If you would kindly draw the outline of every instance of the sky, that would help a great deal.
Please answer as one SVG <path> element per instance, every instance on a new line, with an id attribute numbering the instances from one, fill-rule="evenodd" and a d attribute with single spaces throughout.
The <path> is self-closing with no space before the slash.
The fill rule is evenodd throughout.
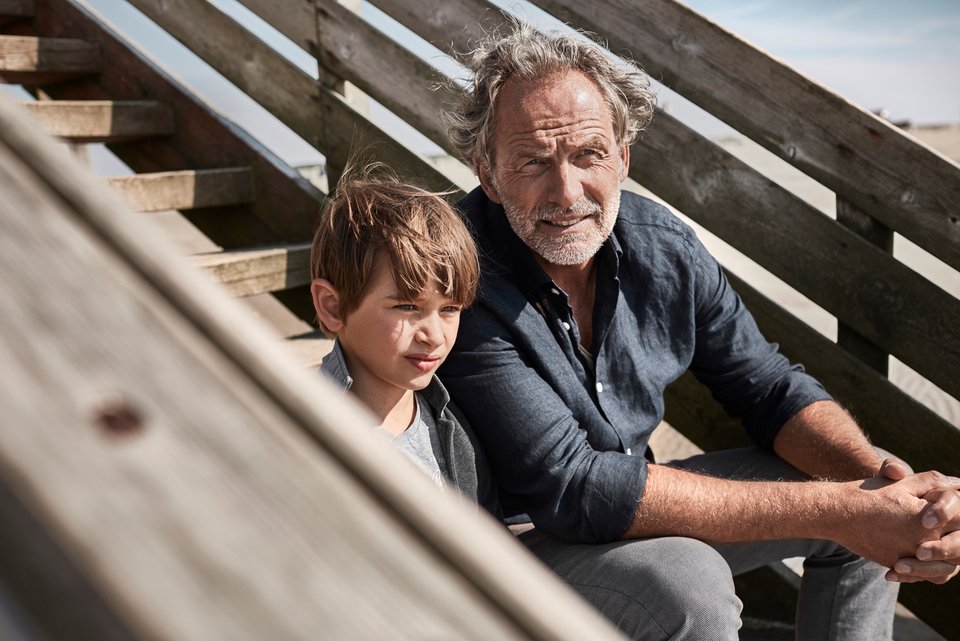
<path id="1" fill-rule="evenodd" d="M 734 3 L 727 0 L 689 0 L 684 4 L 852 101 L 871 110 L 886 108 L 892 120 L 908 120 L 920 124 L 960 121 L 960 0 L 914 0 L 909 3 L 892 0 L 851 1 L 843 0 L 749 0 Z M 283 159 L 294 166 L 321 162 L 320 154 L 288 130 L 122 0 L 84 0 L 195 91 L 212 101 L 219 110 L 266 143 Z M 211 0 L 310 74 L 316 75 L 316 64 L 309 55 L 282 37 L 233 0 Z M 457 73 L 458 68 L 435 49 L 424 43 L 366 2 L 360 13 L 371 23 L 391 35 L 446 74 Z M 667 111 L 708 136 L 717 137 L 734 132 L 667 90 L 661 90 L 660 103 Z M 519 0 L 494 0 L 498 4 L 537 23 L 544 21 L 540 12 Z M 389 130 L 404 132 L 405 126 L 377 105 L 371 106 L 371 118 Z M 410 147 L 427 156 L 440 150 L 411 132 L 399 134 Z"/>

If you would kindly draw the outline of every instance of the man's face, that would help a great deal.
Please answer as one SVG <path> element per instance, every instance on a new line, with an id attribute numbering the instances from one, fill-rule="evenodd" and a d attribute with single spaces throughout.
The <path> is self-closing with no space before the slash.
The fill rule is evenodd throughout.
<path id="1" fill-rule="evenodd" d="M 498 95 L 492 142 L 494 154 L 492 171 L 478 171 L 485 192 L 493 201 L 502 204 L 513 230 L 528 246 L 548 263 L 556 265 L 583 265 L 592 258 L 609 235 L 616 220 L 620 196 L 619 185 L 625 177 L 629 158 L 628 148 L 617 144 L 610 113 L 599 89 L 587 76 L 577 71 L 564 71 L 533 80 L 509 79 Z"/>

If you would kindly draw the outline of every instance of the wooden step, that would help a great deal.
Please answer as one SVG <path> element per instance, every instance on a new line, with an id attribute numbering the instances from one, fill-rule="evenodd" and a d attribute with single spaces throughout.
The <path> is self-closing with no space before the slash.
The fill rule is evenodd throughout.
<path id="1" fill-rule="evenodd" d="M 186 210 L 200 208 L 247 204 L 254 200 L 253 173 L 249 167 L 230 168 L 137 174 L 130 176 L 107 178 L 108 184 L 122 195 L 136 211 L 151 212 L 174 210 Z"/>
<path id="2" fill-rule="evenodd" d="M 119 142 L 149 137 L 171 135 L 174 131 L 172 110 L 162 103 L 154 101 L 55 101 L 35 101 L 22 103 L 48 133 L 73 142 Z"/>
<path id="3" fill-rule="evenodd" d="M 289 337 L 283 342 L 286 349 L 306 368 L 314 369 L 320 367 L 323 357 L 331 351 L 334 341 L 326 336 L 320 329 L 310 332 Z"/>
<path id="4" fill-rule="evenodd" d="M 309 262 L 310 244 L 300 244 L 248 250 L 232 250 L 192 257 L 194 265 L 207 270 L 214 281 L 223 284 L 236 296 L 250 296 L 262 293 L 280 291 L 309 283 Z"/>
<path id="5" fill-rule="evenodd" d="M 0 25 L 15 21 L 34 17 L 35 13 L 34 0 L 0 0 Z"/>
<path id="6" fill-rule="evenodd" d="M 0 82 L 27 85 L 35 85 L 46 84 L 100 72 L 100 60 L 99 47 L 94 43 L 83 40 L 62 38 L 46 38 L 0 35 Z"/>

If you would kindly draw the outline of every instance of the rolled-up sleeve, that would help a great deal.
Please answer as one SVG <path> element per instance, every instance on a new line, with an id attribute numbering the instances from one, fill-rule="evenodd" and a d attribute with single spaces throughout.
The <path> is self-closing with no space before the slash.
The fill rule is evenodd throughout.
<path id="1" fill-rule="evenodd" d="M 782 426 L 797 412 L 813 402 L 832 398 L 819 382 L 807 374 L 800 364 L 792 364 L 778 350 L 778 346 L 765 340 L 753 318 L 727 280 L 721 267 L 698 241 L 692 244 L 692 259 L 696 265 L 696 282 L 694 287 L 696 332 L 694 354 L 690 369 L 698 379 L 708 387 L 715 398 L 731 416 L 741 419 L 750 438 L 760 447 L 772 449 L 774 439 Z"/>

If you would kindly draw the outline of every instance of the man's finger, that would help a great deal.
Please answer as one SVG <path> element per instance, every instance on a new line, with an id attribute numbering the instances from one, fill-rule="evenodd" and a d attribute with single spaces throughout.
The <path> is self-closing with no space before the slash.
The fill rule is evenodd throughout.
<path id="1" fill-rule="evenodd" d="M 900 459 L 896 457 L 888 457 L 882 462 L 877 476 L 895 481 L 904 479 L 911 473 L 909 467 Z"/>
<path id="2" fill-rule="evenodd" d="M 934 490 L 923 497 L 932 502 L 924 512 L 921 521 L 922 525 L 929 529 L 937 528 L 951 523 L 951 521 L 957 520 L 956 529 L 960 529 L 960 491 L 954 490 Z"/>
<path id="3" fill-rule="evenodd" d="M 930 561 L 937 562 L 944 562 L 960 564 L 960 531 L 945 535 L 939 540 L 925 542 L 918 546 L 916 553 L 916 558 L 921 561 L 926 562 Z"/>
<path id="4" fill-rule="evenodd" d="M 887 580 L 895 580 L 899 582 L 910 582 L 925 581 L 937 583 L 944 583 L 960 572 L 960 568 L 956 564 L 939 561 L 920 561 L 916 559 L 899 559 L 887 576 Z"/>

